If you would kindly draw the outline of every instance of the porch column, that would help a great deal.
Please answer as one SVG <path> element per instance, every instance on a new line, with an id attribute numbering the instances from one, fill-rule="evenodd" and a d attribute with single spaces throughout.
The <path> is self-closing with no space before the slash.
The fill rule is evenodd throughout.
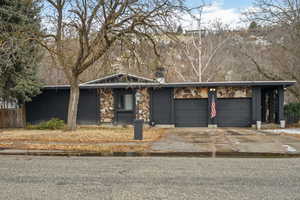
<path id="1" fill-rule="evenodd" d="M 252 90 L 252 127 L 257 127 L 255 128 L 259 129 L 261 128 L 262 114 L 262 109 L 261 92 L 261 88 L 259 87 L 253 87 Z"/>
<path id="2" fill-rule="evenodd" d="M 276 97 L 275 93 L 275 89 L 270 89 L 268 93 L 268 105 L 269 111 L 268 122 L 271 123 L 276 123 L 275 116 L 275 109 L 276 111 L 275 105 L 276 107 L 275 102 Z"/>
<path id="3" fill-rule="evenodd" d="M 208 127 L 211 128 L 217 128 L 217 123 L 218 113 L 217 108 L 218 110 L 217 103 L 217 97 L 216 88 L 210 88 L 208 94 Z M 214 101 L 216 112 L 216 116 L 214 117 L 211 116 L 212 112 L 212 105 L 213 101 Z"/>
<path id="4" fill-rule="evenodd" d="M 279 87 L 278 90 L 278 119 L 280 123 L 280 127 L 283 128 L 285 128 L 285 124 L 284 111 L 284 89 L 283 87 Z"/>

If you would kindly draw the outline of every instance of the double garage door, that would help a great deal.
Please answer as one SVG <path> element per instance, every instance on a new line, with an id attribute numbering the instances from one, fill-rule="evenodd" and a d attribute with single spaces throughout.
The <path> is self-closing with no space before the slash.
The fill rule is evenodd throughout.
<path id="1" fill-rule="evenodd" d="M 219 127 L 246 127 L 251 125 L 251 98 L 228 98 L 224 99 L 217 99 L 217 119 L 218 117 L 217 123 Z M 208 99 L 175 99 L 175 125 L 178 127 L 207 127 L 208 125 Z"/>

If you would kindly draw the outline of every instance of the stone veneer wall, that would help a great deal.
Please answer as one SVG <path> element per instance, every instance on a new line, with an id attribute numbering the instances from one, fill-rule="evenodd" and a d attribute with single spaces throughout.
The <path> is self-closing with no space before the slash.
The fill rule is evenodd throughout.
<path id="1" fill-rule="evenodd" d="M 217 97 L 220 98 L 239 98 L 252 97 L 252 88 L 250 87 L 218 87 L 217 90 Z"/>
<path id="2" fill-rule="evenodd" d="M 112 123 L 114 118 L 114 100 L 113 93 L 112 89 L 99 89 L 98 91 L 100 95 L 100 122 Z"/>
<path id="3" fill-rule="evenodd" d="M 143 95 L 142 96 L 139 105 L 139 116 L 141 120 L 142 118 L 145 122 L 149 122 L 150 120 L 150 96 L 149 89 L 147 88 L 142 88 L 144 89 L 139 89 L 136 91 Z"/>
<path id="4" fill-rule="evenodd" d="M 252 97 L 252 91 L 251 87 L 218 87 L 217 90 L 217 97 L 220 98 L 239 98 Z M 179 99 L 198 98 L 208 98 L 208 89 L 210 88 L 192 87 L 187 87 L 183 88 L 175 88 L 174 91 L 174 98 Z"/>
<path id="5" fill-rule="evenodd" d="M 191 87 L 188 87 L 184 88 L 175 88 L 174 91 L 174 98 L 179 99 L 196 98 L 208 98 L 208 88 L 201 88 Z"/>

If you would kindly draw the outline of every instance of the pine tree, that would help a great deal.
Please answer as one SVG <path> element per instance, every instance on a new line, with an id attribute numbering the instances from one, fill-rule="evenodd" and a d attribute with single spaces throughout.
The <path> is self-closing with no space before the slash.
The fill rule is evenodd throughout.
<path id="1" fill-rule="evenodd" d="M 39 9 L 37 1 L 29 0 L 0 0 L 0 98 L 6 100 L 18 100 L 19 103 L 23 103 L 30 100 L 32 96 L 34 96 L 38 94 L 40 90 L 40 85 L 36 73 L 40 56 L 38 44 L 35 39 L 37 36 L 40 30 Z"/>
<path id="2" fill-rule="evenodd" d="M 249 26 L 248 30 L 251 31 L 256 31 L 258 27 L 257 23 L 254 21 L 252 21 Z"/>
<path id="3" fill-rule="evenodd" d="M 178 33 L 176 34 L 182 34 L 183 33 L 183 29 L 181 25 L 179 25 L 176 32 Z"/>

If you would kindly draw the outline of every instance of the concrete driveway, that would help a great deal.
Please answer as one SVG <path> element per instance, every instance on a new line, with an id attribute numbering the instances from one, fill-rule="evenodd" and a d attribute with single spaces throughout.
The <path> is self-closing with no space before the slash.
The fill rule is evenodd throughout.
<path id="1" fill-rule="evenodd" d="M 218 152 L 225 153 L 238 152 L 261 153 L 300 153 L 300 138 L 286 135 L 270 133 L 265 133 L 262 131 L 258 131 L 248 128 L 219 128 L 215 129 L 203 128 L 175 128 L 173 129 L 169 129 L 165 137 L 159 141 L 152 144 L 151 151 L 164 152 L 211 152 L 214 154 Z"/>

